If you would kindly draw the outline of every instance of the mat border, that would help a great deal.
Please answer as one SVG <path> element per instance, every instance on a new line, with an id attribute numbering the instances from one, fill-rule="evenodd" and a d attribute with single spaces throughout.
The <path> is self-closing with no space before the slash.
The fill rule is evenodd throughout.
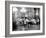
<path id="1" fill-rule="evenodd" d="M 26 2 L 14 1 L 5 1 L 5 37 L 14 37 L 27 36 L 31 36 L 40 35 L 44 35 L 45 33 L 45 3 L 35 2 Z M 10 8 L 10 4 L 20 4 L 24 5 L 22 4 L 27 5 L 42 5 L 43 7 L 43 33 L 39 33 L 27 34 L 17 34 L 11 35 L 9 34 L 10 30 L 9 32 L 9 27 L 10 21 L 9 23 L 10 19 L 10 10 L 9 12 Z"/>

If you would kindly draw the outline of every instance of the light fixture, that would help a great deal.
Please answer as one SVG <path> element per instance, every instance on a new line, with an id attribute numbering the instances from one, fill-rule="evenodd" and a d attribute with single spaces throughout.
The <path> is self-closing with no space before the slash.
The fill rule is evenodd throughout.
<path id="1" fill-rule="evenodd" d="M 13 12 L 17 12 L 19 10 L 16 8 L 17 7 L 13 8 Z"/>
<path id="2" fill-rule="evenodd" d="M 20 11 L 20 12 L 25 13 L 27 10 L 23 7 Z"/>

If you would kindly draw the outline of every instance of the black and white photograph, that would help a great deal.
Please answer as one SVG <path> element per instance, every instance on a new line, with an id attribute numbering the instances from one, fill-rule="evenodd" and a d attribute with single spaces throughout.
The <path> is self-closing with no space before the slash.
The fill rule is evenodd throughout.
<path id="1" fill-rule="evenodd" d="M 20 31 L 33 30 L 40 30 L 40 13 L 39 15 L 40 11 L 40 8 L 36 8 L 24 7 L 13 7 L 12 14 L 12 30 L 15 31 Z"/>

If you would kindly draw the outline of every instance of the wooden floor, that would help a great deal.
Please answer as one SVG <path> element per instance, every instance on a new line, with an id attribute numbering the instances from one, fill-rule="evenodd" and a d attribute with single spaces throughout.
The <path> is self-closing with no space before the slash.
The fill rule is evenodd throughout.
<path id="1" fill-rule="evenodd" d="M 17 27 L 17 31 L 21 31 L 30 30 L 40 30 L 40 25 L 28 25 L 30 26 L 26 25 L 28 26 L 23 27 L 25 26 L 19 26 Z"/>

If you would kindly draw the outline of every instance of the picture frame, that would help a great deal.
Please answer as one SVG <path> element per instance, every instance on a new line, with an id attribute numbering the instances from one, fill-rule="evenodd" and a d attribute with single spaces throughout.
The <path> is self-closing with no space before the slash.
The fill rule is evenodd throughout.
<path id="1" fill-rule="evenodd" d="M 45 34 L 45 4 L 44 3 L 38 3 L 38 2 L 22 2 L 22 1 L 20 2 L 20 1 L 5 1 L 5 37 L 18 37 L 18 36 L 33 36 L 33 35 L 44 35 Z M 14 23 L 13 23 L 16 19 L 15 20 L 13 20 L 13 17 L 16 18 L 16 14 L 15 14 L 15 17 L 14 17 L 13 13 L 14 14 L 14 11 L 16 13 L 16 11 L 18 11 L 19 10 L 19 12 L 21 11 L 22 13 L 24 13 L 25 15 L 22 14 L 23 16 L 22 18 L 28 18 L 29 19 L 28 17 L 26 17 L 26 15 L 27 13 L 25 14 L 26 10 L 29 11 L 28 13 L 29 15 L 28 15 L 31 18 L 33 16 L 34 17 L 33 15 L 36 15 L 37 12 L 39 12 L 39 18 L 41 19 L 39 20 L 40 22 L 38 23 L 38 25 L 33 22 L 33 25 L 31 26 L 31 23 L 29 22 L 26 24 L 25 20 L 24 20 L 24 24 L 23 24 L 24 26 L 19 26 L 17 27 L 17 30 L 13 28 L 16 28 L 16 26 L 14 26 Z M 29 12 L 32 14 L 29 14 Z M 34 13 L 35 11 L 36 13 Z M 25 26 L 25 24 L 27 25 Z M 30 26 L 28 26 L 29 24 Z M 23 30 L 22 28 L 24 28 Z M 18 8 L 16 9 L 16 8 Z M 20 10 L 20 9 L 22 9 Z M 27 9 L 25 10 L 25 9 Z M 31 10 L 33 10 L 31 11 Z M 36 10 L 38 10 L 36 11 Z M 35 19 L 36 19 L 37 17 Z M 21 27 L 23 27 L 21 28 Z M 30 11 L 29 10 L 30 10 Z M 33 11 L 34 10 L 34 11 Z M 30 16 L 29 15 L 30 15 Z M 17 19 L 18 19 L 18 18 Z M 20 19 L 19 19 L 20 20 Z M 18 24 L 19 25 L 19 24 Z M 27 26 L 27 27 L 26 26 Z M 19 27 L 20 27 L 20 28 Z M 30 28 L 29 28 L 30 27 Z M 37 27 L 37 28 L 36 28 Z M 20 30 L 21 29 L 21 30 Z M 26 29 L 26 30 L 25 30 Z M 29 30 L 30 29 L 30 30 Z"/>

